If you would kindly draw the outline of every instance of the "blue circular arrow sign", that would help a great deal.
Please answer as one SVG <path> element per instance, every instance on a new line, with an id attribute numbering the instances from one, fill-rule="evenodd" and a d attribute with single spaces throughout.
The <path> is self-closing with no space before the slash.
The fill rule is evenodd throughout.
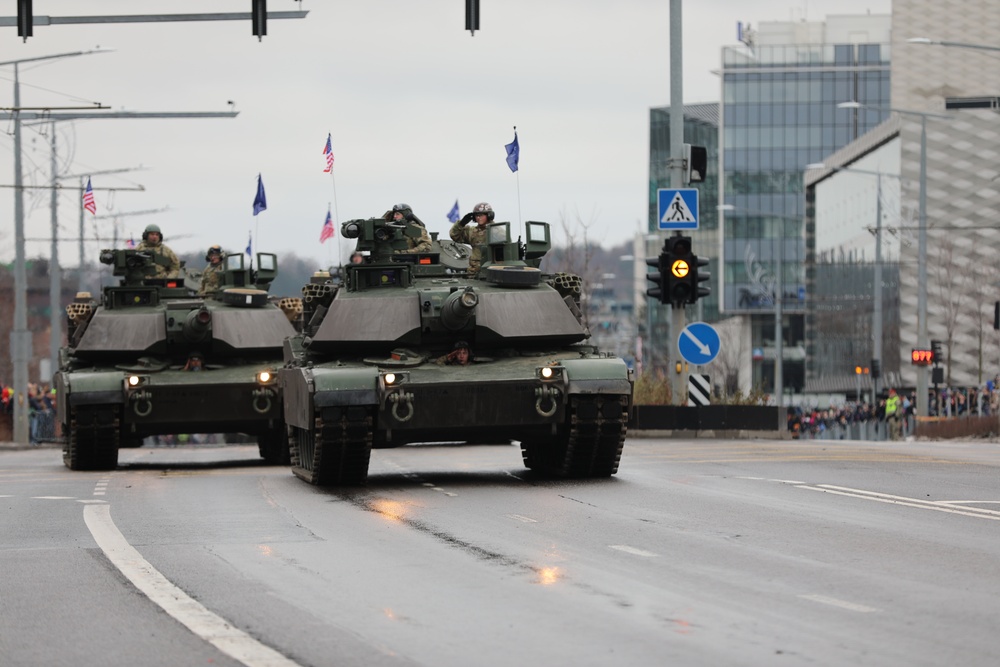
<path id="1" fill-rule="evenodd" d="M 711 325 L 700 322 L 688 324 L 678 336 L 678 349 L 682 358 L 692 365 L 704 365 L 714 360 L 720 351 L 721 344 L 719 334 Z"/>

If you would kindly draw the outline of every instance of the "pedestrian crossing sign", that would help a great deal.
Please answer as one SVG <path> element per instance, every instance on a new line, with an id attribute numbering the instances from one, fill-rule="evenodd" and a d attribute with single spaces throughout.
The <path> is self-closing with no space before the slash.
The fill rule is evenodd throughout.
<path id="1" fill-rule="evenodd" d="M 694 188 L 676 189 L 657 189 L 658 209 L 658 230 L 686 230 L 698 228 L 698 190 Z"/>

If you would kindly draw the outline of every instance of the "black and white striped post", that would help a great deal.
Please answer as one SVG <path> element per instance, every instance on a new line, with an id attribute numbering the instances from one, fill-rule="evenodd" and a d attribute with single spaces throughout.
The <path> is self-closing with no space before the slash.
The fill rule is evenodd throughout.
<path id="1" fill-rule="evenodd" d="M 705 406 L 710 405 L 711 385 L 709 374 L 690 374 L 688 382 L 688 393 L 687 406 Z"/>

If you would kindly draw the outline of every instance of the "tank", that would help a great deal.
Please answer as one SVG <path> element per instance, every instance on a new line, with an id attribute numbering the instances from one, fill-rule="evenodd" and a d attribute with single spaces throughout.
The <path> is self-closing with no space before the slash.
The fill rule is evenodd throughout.
<path id="1" fill-rule="evenodd" d="M 293 474 L 312 484 L 330 486 L 362 485 L 366 482 L 372 450 L 420 442 L 520 443 L 524 466 L 546 477 L 605 478 L 617 473 L 632 404 L 632 374 L 622 359 L 602 352 L 588 342 L 590 335 L 580 312 L 581 279 L 569 274 L 546 274 L 539 267 L 551 244 L 548 223 L 526 222 L 526 242 L 512 242 L 509 222 L 490 223 L 481 268 L 475 275 L 467 272 L 470 247 L 435 239 L 430 253 L 405 253 L 407 230 L 377 218 L 344 222 L 341 232 L 367 254 L 363 263 L 342 267 L 340 282 L 318 277 L 303 288 L 303 329 L 286 341 L 281 376 Z M 463 345 L 471 351 L 471 364 L 459 363 Z"/>
<path id="2" fill-rule="evenodd" d="M 182 269 L 179 278 L 155 278 L 157 256 L 130 249 L 101 250 L 100 261 L 111 266 L 120 283 L 104 288 L 99 302 L 83 292 L 68 307 L 68 345 L 60 350 L 60 367 L 54 378 L 57 395 L 57 413 L 64 435 L 64 465 L 75 470 L 104 470 L 116 468 L 119 448 L 140 446 L 146 436 L 191 433 L 243 433 L 257 438 L 261 456 L 271 464 L 288 464 L 289 454 L 277 370 L 281 366 L 283 340 L 296 332 L 293 320 L 301 314 L 301 299 L 274 300 L 266 290 L 277 274 L 277 257 L 271 253 L 257 253 L 257 270 L 243 254 L 225 255 L 219 290 L 199 297 L 200 273 Z"/>

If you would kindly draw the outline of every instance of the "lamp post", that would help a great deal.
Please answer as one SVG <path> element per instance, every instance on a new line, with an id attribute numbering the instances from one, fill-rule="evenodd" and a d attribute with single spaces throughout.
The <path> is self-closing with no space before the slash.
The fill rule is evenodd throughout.
<path id="1" fill-rule="evenodd" d="M 927 232 L 926 207 L 926 173 L 927 169 L 926 158 L 926 126 L 927 118 L 950 119 L 948 115 L 889 107 L 884 107 L 860 104 L 856 100 L 837 104 L 837 108 L 856 109 L 870 109 L 919 116 L 921 125 L 920 149 L 918 247 L 918 347 L 927 348 L 929 344 L 927 317 Z M 926 367 L 918 366 L 916 370 L 917 378 L 917 416 L 927 416 L 928 410 L 927 400 L 928 382 Z"/>

